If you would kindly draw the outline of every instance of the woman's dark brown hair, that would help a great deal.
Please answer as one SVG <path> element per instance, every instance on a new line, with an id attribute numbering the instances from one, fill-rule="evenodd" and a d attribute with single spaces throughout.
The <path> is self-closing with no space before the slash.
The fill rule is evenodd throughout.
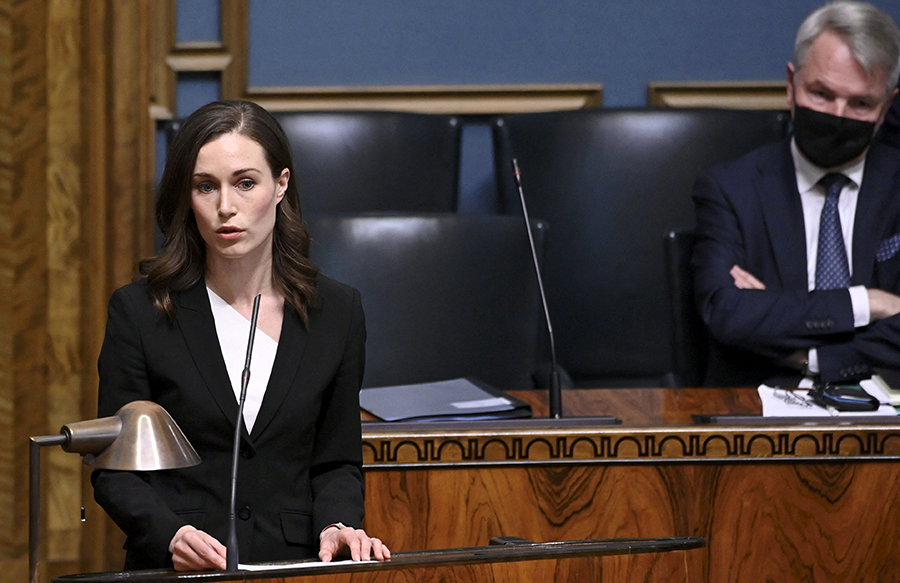
<path id="1" fill-rule="evenodd" d="M 188 117 L 177 132 L 168 151 L 166 165 L 160 182 L 156 208 L 156 219 L 164 237 L 161 253 L 140 262 L 140 272 L 147 277 L 154 303 L 159 310 L 171 318 L 175 318 L 175 308 L 170 297 L 171 292 L 184 290 L 198 283 L 204 275 L 206 266 L 206 251 L 191 206 L 192 177 L 200 148 L 212 140 L 229 133 L 242 134 L 261 145 L 274 178 L 278 178 L 284 168 L 289 170 L 290 178 L 286 192 L 277 207 L 273 238 L 273 286 L 297 312 L 304 324 L 308 323 L 308 308 L 315 304 L 317 270 L 309 259 L 309 237 L 304 227 L 288 139 L 278 122 L 261 106 L 247 101 L 219 101 L 203 106 Z"/>

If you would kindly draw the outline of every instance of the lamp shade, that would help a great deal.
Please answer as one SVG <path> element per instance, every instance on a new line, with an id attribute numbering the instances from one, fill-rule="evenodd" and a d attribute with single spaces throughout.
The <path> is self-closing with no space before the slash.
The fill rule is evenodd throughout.
<path id="1" fill-rule="evenodd" d="M 198 465 L 201 459 L 175 422 L 163 407 L 151 401 L 133 401 L 121 407 L 114 416 L 68 424 L 62 427 L 58 435 L 30 437 L 29 461 L 29 583 L 39 583 L 40 519 L 40 447 L 60 445 L 65 451 L 83 455 L 85 464 L 102 469 L 138 471 L 148 471 L 181 468 Z"/>
<path id="2" fill-rule="evenodd" d="M 64 451 L 83 454 L 85 464 L 102 469 L 137 471 L 148 471 L 189 467 L 200 463 L 200 458 L 171 416 L 159 405 L 150 401 L 133 401 L 120 408 L 114 416 L 92 420 L 73 423 L 63 426 L 60 432 L 68 438 L 63 446 Z"/>

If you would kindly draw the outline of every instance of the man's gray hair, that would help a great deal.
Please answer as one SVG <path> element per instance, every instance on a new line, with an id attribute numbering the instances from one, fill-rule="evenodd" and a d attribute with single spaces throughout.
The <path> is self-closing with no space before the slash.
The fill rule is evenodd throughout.
<path id="1" fill-rule="evenodd" d="M 886 89 L 888 93 L 897 85 L 900 74 L 900 31 L 891 17 L 878 8 L 868 3 L 846 0 L 840 0 L 827 4 L 810 14 L 800 26 L 795 43 L 793 62 L 798 70 L 803 67 L 811 47 L 820 34 L 829 30 L 841 37 L 847 44 L 853 55 L 870 76 L 879 68 L 887 73 L 887 84 Z"/>

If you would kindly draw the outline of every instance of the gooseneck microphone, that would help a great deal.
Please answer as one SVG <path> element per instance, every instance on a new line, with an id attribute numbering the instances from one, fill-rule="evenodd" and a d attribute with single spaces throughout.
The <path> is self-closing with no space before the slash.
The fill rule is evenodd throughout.
<path id="1" fill-rule="evenodd" d="M 540 268 L 533 235 L 524 195 L 521 179 L 521 175 L 516 158 L 511 159 L 514 179 L 517 189 L 525 223 L 539 290 L 543 310 L 547 326 L 551 359 L 551 367 L 549 397 L 549 412 L 551 418 L 560 419 L 562 415 L 561 392 L 559 370 L 557 364 L 554 334 Z"/>
<path id="2" fill-rule="evenodd" d="M 257 323 L 261 294 L 256 296 L 254 300 L 245 363 L 242 373 L 237 420 L 236 418 L 232 458 L 230 504 L 229 529 L 226 547 L 226 571 L 238 571 L 239 555 L 236 531 L 236 497 L 238 464 L 243 416 L 244 403 L 249 382 L 251 357 Z"/>

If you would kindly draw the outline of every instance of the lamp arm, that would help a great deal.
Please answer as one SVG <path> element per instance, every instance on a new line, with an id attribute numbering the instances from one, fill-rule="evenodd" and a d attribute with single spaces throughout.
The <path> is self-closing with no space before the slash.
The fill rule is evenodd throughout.
<path id="1" fill-rule="evenodd" d="M 38 559 L 41 539 L 40 500 L 40 472 L 41 462 L 40 447 L 57 445 L 64 446 L 69 439 L 64 433 L 56 435 L 34 436 L 29 439 L 29 583 L 38 583 Z"/>

